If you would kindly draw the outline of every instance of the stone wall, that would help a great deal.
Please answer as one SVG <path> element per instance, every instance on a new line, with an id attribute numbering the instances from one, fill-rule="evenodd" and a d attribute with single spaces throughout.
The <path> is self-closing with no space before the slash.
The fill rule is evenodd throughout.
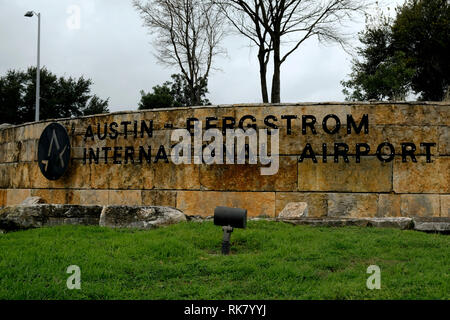
<path id="1" fill-rule="evenodd" d="M 450 196 L 449 191 L 450 172 L 449 103 L 400 103 L 394 104 L 372 103 L 321 103 L 316 104 L 262 105 L 239 105 L 173 109 L 159 111 L 125 112 L 57 121 L 68 129 L 72 147 L 71 165 L 65 175 L 57 181 L 49 181 L 41 173 L 37 163 L 37 144 L 42 131 L 52 121 L 47 121 L 0 129 L 0 206 L 20 204 L 28 196 L 39 196 L 49 203 L 61 204 L 112 205 L 162 205 L 176 207 L 188 214 L 212 215 L 214 207 L 221 205 L 247 208 L 250 216 L 264 215 L 274 217 L 290 202 L 304 201 L 308 203 L 310 216 L 388 217 L 409 216 L 449 217 Z M 205 123 L 207 117 L 216 117 L 218 121 L 213 122 L 221 129 L 223 117 L 233 117 L 237 124 L 244 115 L 253 115 L 258 128 L 266 128 L 265 118 L 272 114 L 280 131 L 280 169 L 275 176 L 261 176 L 260 165 L 198 165 L 194 164 L 176 165 L 171 162 L 105 164 L 101 157 L 99 163 L 83 161 L 85 148 L 96 148 L 120 146 L 151 146 L 154 157 L 163 144 L 169 153 L 173 144 L 170 140 L 172 129 L 186 127 L 186 119 L 195 117 Z M 130 128 L 143 120 L 153 120 L 153 137 L 121 133 L 116 139 L 99 140 L 97 136 L 97 124 L 130 122 Z M 366 113 L 369 118 L 369 133 L 346 133 L 347 115 L 352 115 L 357 125 Z M 387 164 L 376 157 L 377 146 L 383 142 L 390 142 L 396 149 L 395 159 Z M 329 134 L 322 130 L 322 119 L 329 114 L 334 114 L 340 119 L 342 128 L 338 133 Z M 349 163 L 333 161 L 333 144 L 341 142 L 349 145 Z M 402 142 L 413 142 L 417 147 L 415 164 L 409 156 L 406 163 L 402 161 L 401 148 Z M 314 115 L 317 119 L 317 135 L 310 132 L 302 133 L 302 115 Z M 356 143 L 368 143 L 371 147 L 370 154 L 361 157 L 360 164 L 355 161 Z M 318 162 L 308 159 L 298 162 L 307 143 L 314 149 Z M 423 142 L 436 144 L 431 150 L 431 163 L 426 162 L 426 149 L 419 146 Z M 322 143 L 329 144 L 327 163 L 323 162 Z M 286 115 L 298 116 L 291 123 L 291 131 L 288 135 Z M 95 140 L 84 138 L 89 124 L 95 135 Z M 245 125 L 253 122 L 247 118 Z"/>

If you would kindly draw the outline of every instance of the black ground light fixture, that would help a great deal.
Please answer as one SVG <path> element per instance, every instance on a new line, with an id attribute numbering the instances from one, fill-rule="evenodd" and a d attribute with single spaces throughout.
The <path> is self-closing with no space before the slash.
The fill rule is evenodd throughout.
<path id="1" fill-rule="evenodd" d="M 222 226 L 223 232 L 222 250 L 222 254 L 228 255 L 230 251 L 230 239 L 233 228 L 241 228 L 245 229 L 247 220 L 247 210 L 238 208 L 222 207 L 220 206 L 215 208 L 214 213 L 214 224 L 217 225 Z"/>

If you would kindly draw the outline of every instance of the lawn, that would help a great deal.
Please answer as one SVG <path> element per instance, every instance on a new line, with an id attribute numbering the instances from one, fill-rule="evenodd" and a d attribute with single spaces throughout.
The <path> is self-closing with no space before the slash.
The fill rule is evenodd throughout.
<path id="1" fill-rule="evenodd" d="M 450 236 L 392 229 L 346 227 L 342 228 L 319 228 L 264 221 L 249 221 L 247 230 L 235 230 L 232 235 L 232 253 L 228 256 L 220 255 L 222 230 L 210 222 L 199 223 L 189 222 L 149 231 L 118 230 L 96 227 L 68 226 L 37 229 L 0 235 L 0 299 L 450 299 Z M 381 290 L 369 290 L 366 286 L 368 265 L 378 265 L 381 269 Z M 66 268 L 71 265 L 78 265 L 81 269 L 81 290 L 68 290 Z"/>

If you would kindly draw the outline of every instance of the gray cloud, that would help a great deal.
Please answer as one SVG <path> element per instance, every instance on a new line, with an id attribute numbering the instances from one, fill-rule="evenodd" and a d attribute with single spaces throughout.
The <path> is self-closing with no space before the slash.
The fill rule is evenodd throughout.
<path id="1" fill-rule="evenodd" d="M 29 10 L 39 11 L 42 15 L 41 36 L 41 64 L 58 75 L 75 76 L 86 76 L 94 81 L 93 91 L 103 98 L 110 97 L 110 111 L 132 110 L 137 108 L 141 89 L 148 91 L 154 86 L 170 79 L 170 75 L 178 70 L 168 69 L 158 64 L 152 54 L 151 35 L 142 25 L 141 19 L 128 0 L 0 0 L 0 74 L 4 74 L 8 69 L 23 69 L 36 64 L 37 18 L 24 18 L 24 13 Z M 340 82 L 350 71 L 350 56 L 339 47 L 319 45 L 315 40 L 310 40 L 282 66 L 282 101 L 288 102 L 313 101 L 336 101 L 343 100 Z M 258 67 L 255 57 L 256 51 L 249 48 L 249 43 L 242 37 L 231 35 L 225 41 L 223 46 L 227 48 L 228 56 L 218 58 L 215 65 L 220 69 L 211 75 L 209 84 L 210 100 L 215 104 L 260 102 Z M 71 5 L 80 7 L 80 28 L 75 30 L 68 27 L 67 22 L 70 17 L 68 10 Z M 351 31 L 357 32 L 364 27 L 364 21 L 351 25 Z"/>

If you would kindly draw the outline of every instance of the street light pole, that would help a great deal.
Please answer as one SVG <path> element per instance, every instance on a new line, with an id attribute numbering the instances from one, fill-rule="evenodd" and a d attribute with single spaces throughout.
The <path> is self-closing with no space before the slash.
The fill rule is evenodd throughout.
<path id="1" fill-rule="evenodd" d="M 31 17 L 35 14 L 38 18 L 38 31 L 37 52 L 37 61 L 36 80 L 36 100 L 35 121 L 39 121 L 40 109 L 40 22 L 41 14 L 33 11 L 29 11 L 24 15 L 27 17 Z"/>
<path id="2" fill-rule="evenodd" d="M 36 103 L 35 122 L 39 121 L 40 109 L 40 17 L 41 19 L 40 13 L 37 13 L 38 21 L 38 30 L 37 59 L 37 65 L 36 86 Z"/>

